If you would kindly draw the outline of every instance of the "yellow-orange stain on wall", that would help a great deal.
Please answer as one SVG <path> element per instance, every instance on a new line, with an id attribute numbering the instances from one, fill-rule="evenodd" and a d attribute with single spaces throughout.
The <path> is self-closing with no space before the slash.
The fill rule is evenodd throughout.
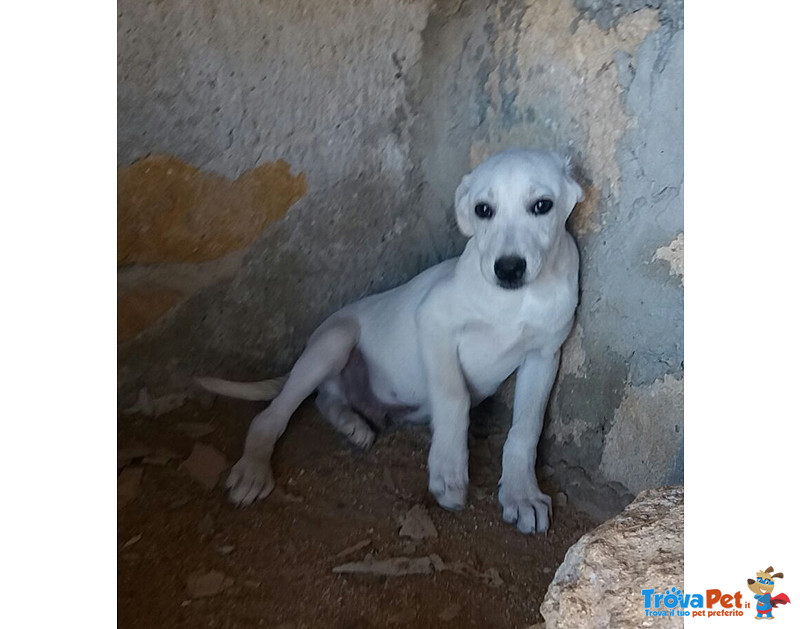
<path id="1" fill-rule="evenodd" d="M 158 155 L 144 158 L 129 166 L 118 168 L 118 264 L 134 263 L 197 262 L 216 259 L 227 253 L 248 247 L 267 225 L 283 217 L 291 205 L 306 193 L 305 174 L 292 175 L 289 164 L 282 160 L 264 164 L 245 172 L 235 181 L 220 175 L 201 171 L 172 156 Z"/>
<path id="2" fill-rule="evenodd" d="M 599 205 L 600 199 L 600 191 L 596 186 L 588 185 L 583 185 L 584 197 L 583 201 L 577 204 L 571 213 L 568 224 L 575 234 L 582 235 L 591 232 L 596 232 L 600 230 L 595 217 L 595 213 Z"/>

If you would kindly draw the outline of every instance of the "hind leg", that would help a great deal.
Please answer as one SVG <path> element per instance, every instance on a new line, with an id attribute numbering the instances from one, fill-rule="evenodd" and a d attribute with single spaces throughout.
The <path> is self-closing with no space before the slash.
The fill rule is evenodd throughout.
<path id="1" fill-rule="evenodd" d="M 347 438 L 351 443 L 360 448 L 367 449 L 371 446 L 375 438 L 375 433 L 365 420 L 349 406 L 337 380 L 332 379 L 324 383 L 319 389 L 316 400 L 316 405 L 321 414 L 333 425 L 336 430 Z"/>
<path id="2" fill-rule="evenodd" d="M 291 416 L 300 404 L 324 382 L 339 374 L 347 363 L 350 352 L 357 342 L 359 334 L 358 322 L 350 319 L 330 320 L 313 334 L 304 351 L 293 367 L 281 392 L 272 402 L 269 407 L 254 418 L 248 430 L 243 456 L 233 467 L 226 483 L 230 491 L 229 498 L 235 504 L 245 506 L 268 495 L 275 488 L 270 461 L 276 443 L 285 430 Z"/>

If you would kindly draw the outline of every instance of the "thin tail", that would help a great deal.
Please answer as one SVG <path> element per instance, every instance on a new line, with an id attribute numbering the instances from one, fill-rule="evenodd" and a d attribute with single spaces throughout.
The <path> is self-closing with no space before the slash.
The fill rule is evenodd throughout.
<path id="1" fill-rule="evenodd" d="M 287 380 L 287 376 L 256 382 L 237 382 L 208 377 L 194 378 L 198 384 L 209 391 L 225 396 L 254 401 L 271 401 L 279 394 Z"/>

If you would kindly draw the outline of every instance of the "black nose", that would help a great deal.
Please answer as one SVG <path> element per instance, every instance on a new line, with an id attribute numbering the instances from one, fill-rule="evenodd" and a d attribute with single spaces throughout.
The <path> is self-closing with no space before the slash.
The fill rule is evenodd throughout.
<path id="1" fill-rule="evenodd" d="M 497 259 L 494 266 L 494 270 L 497 277 L 503 282 L 515 283 L 521 281 L 526 269 L 526 262 L 524 258 L 516 256 L 504 256 Z"/>

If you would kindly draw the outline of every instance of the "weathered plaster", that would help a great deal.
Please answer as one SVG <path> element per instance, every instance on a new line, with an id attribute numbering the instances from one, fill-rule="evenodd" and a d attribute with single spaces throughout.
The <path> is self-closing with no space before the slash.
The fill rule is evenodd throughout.
<path id="1" fill-rule="evenodd" d="M 666 246 L 657 248 L 650 262 L 658 260 L 666 261 L 669 265 L 669 274 L 672 276 L 679 276 L 682 285 L 683 284 L 684 268 L 684 236 L 681 232 L 675 239 Z"/>
<path id="2" fill-rule="evenodd" d="M 649 385 L 627 388 L 621 404 L 615 413 L 611 428 L 606 436 L 600 470 L 606 478 L 619 482 L 635 493 L 650 487 L 682 481 L 682 461 L 679 467 L 680 478 L 665 478 L 663 472 L 672 470 L 677 452 L 682 455 L 683 429 L 682 413 L 684 396 L 683 391 L 683 381 L 669 375 Z"/>
<path id="3" fill-rule="evenodd" d="M 527 143 L 561 146 L 579 154 L 582 169 L 594 186 L 618 193 L 621 177 L 616 155 L 619 142 L 631 122 L 631 118 L 625 110 L 614 61 L 615 53 L 634 54 L 646 35 L 657 28 L 659 14 L 652 10 L 643 10 L 624 17 L 610 30 L 604 31 L 592 22 L 579 20 L 579 14 L 571 4 L 562 0 L 539 0 L 526 5 L 520 5 L 517 18 L 499 28 L 495 51 L 501 61 L 489 76 L 488 90 L 491 95 L 487 116 L 490 123 L 489 137 L 473 154 L 473 160 L 480 161 L 508 141 L 508 128 L 514 128 L 513 136 Z M 496 9 L 499 18 L 507 4 L 500 3 Z M 492 121 L 497 121 L 498 129 L 492 129 Z"/>
<path id="4" fill-rule="evenodd" d="M 571 375 L 579 377 L 586 377 L 586 362 L 587 358 L 583 345 L 583 329 L 580 324 L 576 324 L 562 347 L 560 370 L 562 375 Z"/>
<path id="5" fill-rule="evenodd" d="M 173 0 L 169 2 L 119 1 L 118 6 L 118 163 L 125 166 L 149 154 L 170 154 L 200 169 L 234 178 L 259 164 L 284 159 L 297 171 L 306 173 L 313 192 L 357 175 L 403 178 L 408 151 L 405 75 L 419 58 L 422 31 L 428 14 L 429 1 L 349 0 L 322 2 L 315 0 L 241 2 L 236 0 Z"/>

